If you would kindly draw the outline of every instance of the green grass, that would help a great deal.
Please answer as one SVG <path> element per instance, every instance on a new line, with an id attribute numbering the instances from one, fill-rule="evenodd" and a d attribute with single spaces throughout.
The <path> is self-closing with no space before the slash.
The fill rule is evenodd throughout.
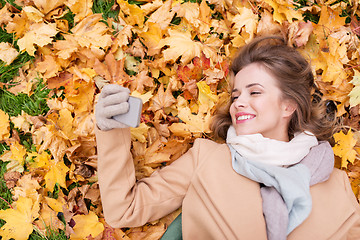
<path id="1" fill-rule="evenodd" d="M 12 195 L 9 189 L 7 188 L 6 183 L 4 179 L 4 173 L 6 172 L 6 168 L 7 162 L 4 162 L 0 160 L 0 197 L 4 199 L 0 199 L 0 209 L 8 209 L 9 207 L 8 203 L 10 203 L 11 204 L 13 200 L 12 199 Z M 7 202 L 3 201 L 6 200 Z"/>
<path id="2" fill-rule="evenodd" d="M 0 88 L 0 109 L 7 113 L 11 116 L 17 116 L 21 114 L 21 111 L 25 111 L 28 114 L 33 116 L 44 115 L 48 112 L 49 109 L 47 105 L 46 100 L 50 91 L 50 90 L 46 88 L 41 80 L 37 85 L 35 89 L 33 94 L 29 96 L 27 94 L 19 93 L 17 96 L 8 91 Z"/>
<path id="3" fill-rule="evenodd" d="M 55 230 L 51 229 L 47 229 L 46 233 L 46 237 L 42 236 L 42 235 L 35 231 L 29 236 L 29 240 L 66 240 L 67 238 L 64 231 L 59 231 L 59 232 Z"/>
<path id="4" fill-rule="evenodd" d="M 118 21 L 119 8 L 113 9 L 114 3 L 115 5 L 115 0 L 95 0 L 93 3 L 92 9 L 93 13 L 101 13 L 104 19 L 112 18 L 116 21 Z"/>

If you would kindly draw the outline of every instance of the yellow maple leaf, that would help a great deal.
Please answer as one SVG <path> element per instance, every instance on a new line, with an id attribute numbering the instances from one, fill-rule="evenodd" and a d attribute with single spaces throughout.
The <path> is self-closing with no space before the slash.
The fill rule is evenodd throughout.
<path id="1" fill-rule="evenodd" d="M 354 74 L 353 79 L 349 82 L 351 83 L 355 86 L 354 87 L 351 91 L 348 96 L 350 97 L 349 103 L 350 101 L 350 107 L 353 107 L 359 104 L 360 104 L 360 72 L 355 69 L 354 70 Z"/>
<path id="2" fill-rule="evenodd" d="M 195 56 L 201 56 L 201 54 L 203 47 L 202 43 L 195 41 L 191 40 L 191 34 L 189 31 L 183 32 L 178 31 L 169 29 L 168 31 L 170 36 L 164 39 L 161 39 L 157 48 L 161 48 L 166 45 L 170 47 L 163 51 L 164 61 L 176 61 L 181 55 L 181 62 L 185 65 L 192 60 Z"/>
<path id="3" fill-rule="evenodd" d="M 31 25 L 28 32 L 26 32 L 22 38 L 18 40 L 18 45 L 21 52 L 23 51 L 27 51 L 29 55 L 34 56 L 35 49 L 34 45 L 36 45 L 42 47 L 52 42 L 52 37 L 53 37 L 57 34 L 56 25 L 55 23 L 49 23 L 47 24 L 43 22 L 39 23 L 36 23 Z"/>
<path id="4" fill-rule="evenodd" d="M 4 210 L 0 210 L 0 218 L 6 221 L 6 224 L 2 226 L 0 230 L 0 234 L 3 238 L 3 240 L 7 240 L 13 238 L 17 240 L 26 240 L 32 232 L 33 230 L 32 222 L 37 218 L 39 214 L 36 210 L 39 210 L 33 204 L 31 198 L 26 198 L 20 197 L 16 203 L 16 209 L 12 209 L 12 208 Z"/>
<path id="5" fill-rule="evenodd" d="M 159 53 L 161 49 L 157 48 L 156 48 L 160 40 L 162 39 L 163 31 L 158 23 L 148 22 L 147 21 L 148 29 L 146 32 L 144 31 L 140 33 L 139 34 L 139 35 L 143 40 L 144 43 L 148 49 L 148 55 L 151 56 L 152 56 Z"/>
<path id="6" fill-rule="evenodd" d="M 18 161 L 21 166 L 24 162 L 26 153 L 26 150 L 19 142 L 15 141 L 10 144 L 10 150 L 12 154 L 12 159 Z"/>
<path id="7" fill-rule="evenodd" d="M 199 90 L 199 94 L 198 98 L 199 104 L 199 112 L 202 113 L 210 112 L 210 111 L 215 105 L 218 101 L 219 100 L 217 95 L 212 92 L 209 86 L 210 85 L 207 85 L 205 81 L 199 81 L 201 82 L 197 82 L 196 84 Z"/>
<path id="8" fill-rule="evenodd" d="M 164 110 L 164 108 L 170 107 L 172 104 L 176 102 L 175 98 L 174 98 L 170 89 L 171 88 L 167 88 L 164 92 L 164 89 L 163 84 L 161 84 L 156 95 L 151 99 L 152 101 L 151 107 L 149 109 L 155 112 L 159 110 Z"/>
<path id="9" fill-rule="evenodd" d="M 33 21 L 34 22 L 39 22 L 43 21 L 44 15 L 43 13 L 42 13 L 37 9 L 31 6 L 27 6 L 23 7 L 23 10 L 26 14 L 29 20 Z"/>
<path id="10" fill-rule="evenodd" d="M 69 170 L 69 168 L 61 161 L 60 161 L 56 163 L 55 162 L 54 160 L 49 160 L 50 168 L 48 172 L 46 174 L 44 178 L 45 178 L 46 188 L 50 190 L 52 192 L 54 189 L 55 184 L 58 183 L 61 187 L 66 188 L 67 188 L 66 183 L 66 175 Z"/>
<path id="11" fill-rule="evenodd" d="M 42 204 L 42 207 L 40 213 L 39 219 L 36 221 L 35 222 L 36 226 L 46 235 L 46 232 L 50 230 L 48 229 L 51 228 L 51 230 L 55 230 L 59 229 L 63 230 L 64 229 L 64 225 L 63 222 L 61 222 L 57 216 L 57 212 L 56 212 L 50 208 L 47 204 Z"/>
<path id="12" fill-rule="evenodd" d="M 17 185 L 13 190 L 13 195 L 14 199 L 18 199 L 21 197 L 30 198 L 34 204 L 40 202 L 41 198 L 39 192 L 38 194 L 38 189 L 42 188 L 41 187 L 37 181 L 38 180 L 33 179 L 31 175 L 29 174 L 25 174 L 18 180 Z"/>
<path id="13" fill-rule="evenodd" d="M 0 60 L 4 61 L 6 65 L 8 65 L 12 63 L 19 54 L 19 53 L 16 49 L 12 47 L 10 43 L 5 42 L 1 42 L 0 45 Z"/>
<path id="14" fill-rule="evenodd" d="M 65 94 L 69 102 L 70 103 L 75 107 L 74 111 L 76 115 L 80 114 L 83 112 L 89 112 L 92 110 L 93 106 L 93 101 L 95 90 L 95 86 L 92 80 L 88 82 L 84 81 L 74 81 L 74 84 L 73 89 L 76 90 L 74 95 L 74 93 Z"/>
<path id="15" fill-rule="evenodd" d="M 176 12 L 176 11 L 171 10 L 172 2 L 172 0 L 169 0 L 164 3 L 163 3 L 161 7 L 156 10 L 156 11 L 152 13 L 147 21 L 147 23 L 157 23 L 162 30 L 166 30 L 171 22 Z"/>
<path id="16" fill-rule="evenodd" d="M 54 0 L 50 1 L 44 0 L 32 0 L 33 2 L 36 6 L 43 14 L 47 14 L 48 13 L 52 10 L 64 4 L 68 0 Z M 72 12 L 75 13 L 75 10 L 74 12 L 72 8 Z M 84 1 L 79 1 L 82 2 Z"/>
<path id="17" fill-rule="evenodd" d="M 117 0 L 118 5 L 119 3 L 120 9 L 119 16 L 127 22 L 127 24 L 135 26 L 136 24 L 140 29 L 141 27 L 142 29 L 145 18 L 143 12 L 143 10 L 138 6 L 134 4 L 130 4 L 126 1 L 122 0 Z"/>
<path id="18" fill-rule="evenodd" d="M 2 141 L 10 137 L 10 127 L 9 118 L 8 114 L 3 111 L 0 108 L 0 141 Z"/>
<path id="19" fill-rule="evenodd" d="M 247 42 L 250 41 L 253 37 L 254 33 L 255 33 L 258 22 L 258 17 L 251 9 L 244 7 L 243 7 L 239 9 L 240 13 L 234 16 L 231 21 L 232 22 L 234 26 L 232 28 L 234 32 L 233 33 L 234 37 L 236 37 L 236 36 L 244 31 L 249 34 L 249 38 L 245 41 Z"/>
<path id="20" fill-rule="evenodd" d="M 273 1 L 275 0 L 265 0 L 265 2 L 269 4 L 274 10 L 273 16 L 274 20 L 280 23 L 283 23 L 284 21 L 293 22 L 293 18 L 300 20 L 304 19 L 303 18 L 302 16 L 302 12 L 294 9 L 295 7 L 287 1 L 281 0 Z"/>
<path id="21" fill-rule="evenodd" d="M 148 131 L 150 127 L 149 127 L 144 123 L 140 123 L 140 125 L 136 128 L 130 128 L 131 136 L 131 137 L 133 141 L 138 140 L 138 141 L 143 143 L 147 141 L 146 138 Z"/>
<path id="22" fill-rule="evenodd" d="M 333 135 L 334 139 L 336 143 L 334 147 L 333 148 L 334 154 L 342 158 L 341 164 L 341 167 L 347 168 L 348 162 L 349 162 L 353 163 L 356 157 L 356 152 L 354 149 L 354 147 L 357 141 L 353 136 L 351 129 L 350 128 L 346 135 L 342 132 L 339 132 Z"/>
<path id="23" fill-rule="evenodd" d="M 65 2 L 66 6 L 67 6 L 70 8 L 71 12 L 75 14 L 74 20 L 76 23 L 82 20 L 86 17 L 92 14 L 92 10 L 91 9 L 93 4 L 93 0 L 84 0 L 80 1 L 76 0 L 68 0 L 66 1 Z"/>
<path id="24" fill-rule="evenodd" d="M 110 46 L 112 42 L 110 33 L 109 28 L 105 23 L 101 22 L 102 18 L 102 14 L 93 14 L 83 19 L 81 22 L 80 22 L 73 28 L 71 30 L 75 39 L 81 47 L 87 47 L 89 48 L 94 47 L 99 48 L 106 49 Z"/>
<path id="25" fill-rule="evenodd" d="M 74 233 L 71 234 L 70 237 L 71 240 L 79 240 L 88 239 L 86 238 L 90 236 L 94 238 L 96 237 L 104 231 L 104 226 L 99 220 L 95 213 L 91 211 L 90 210 L 88 215 L 77 215 L 72 218 L 75 222 L 75 226 L 73 227 Z"/>
<path id="26" fill-rule="evenodd" d="M 57 212 L 63 212 L 63 208 L 62 208 L 66 203 L 65 199 L 63 197 L 59 197 L 58 199 L 51 198 L 49 197 L 45 197 L 46 202 L 50 208 Z"/>

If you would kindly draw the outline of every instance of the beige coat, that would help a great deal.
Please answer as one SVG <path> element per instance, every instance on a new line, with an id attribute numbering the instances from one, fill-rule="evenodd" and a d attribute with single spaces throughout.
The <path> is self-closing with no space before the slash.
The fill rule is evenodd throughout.
<path id="1" fill-rule="evenodd" d="M 240 175 L 232 169 L 230 152 L 226 144 L 218 144 L 212 141 L 201 139 L 196 140 L 193 147 L 185 154 L 169 166 L 157 171 L 150 177 L 136 182 L 133 163 L 130 152 L 130 134 L 129 129 L 116 129 L 105 132 L 97 130 L 96 135 L 98 150 L 98 173 L 102 202 L 106 221 L 113 227 L 128 227 L 141 226 L 147 222 L 161 218 L 182 206 L 183 234 L 183 239 L 223 239 L 266 240 L 266 228 L 262 210 L 262 203 L 259 184 Z M 360 208 L 352 192 L 346 173 L 335 168 L 329 180 L 311 187 L 311 192 L 313 200 L 313 208 L 309 217 L 287 237 L 291 240 L 360 239 Z"/>

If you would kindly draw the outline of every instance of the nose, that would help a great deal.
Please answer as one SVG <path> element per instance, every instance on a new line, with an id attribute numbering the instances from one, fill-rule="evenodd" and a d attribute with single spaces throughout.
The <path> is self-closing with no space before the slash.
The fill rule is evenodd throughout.
<path id="1" fill-rule="evenodd" d="M 247 101 L 244 96 L 240 95 L 235 99 L 234 104 L 236 108 L 243 108 L 247 106 L 247 104 L 248 106 Z"/>

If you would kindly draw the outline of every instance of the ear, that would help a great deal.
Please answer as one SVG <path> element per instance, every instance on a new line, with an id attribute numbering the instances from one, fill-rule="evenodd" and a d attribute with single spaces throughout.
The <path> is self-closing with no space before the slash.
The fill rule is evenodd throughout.
<path id="1" fill-rule="evenodd" d="M 283 117 L 288 118 L 290 118 L 297 108 L 297 105 L 295 101 L 293 100 L 287 99 L 289 100 L 284 100 L 283 103 Z"/>

